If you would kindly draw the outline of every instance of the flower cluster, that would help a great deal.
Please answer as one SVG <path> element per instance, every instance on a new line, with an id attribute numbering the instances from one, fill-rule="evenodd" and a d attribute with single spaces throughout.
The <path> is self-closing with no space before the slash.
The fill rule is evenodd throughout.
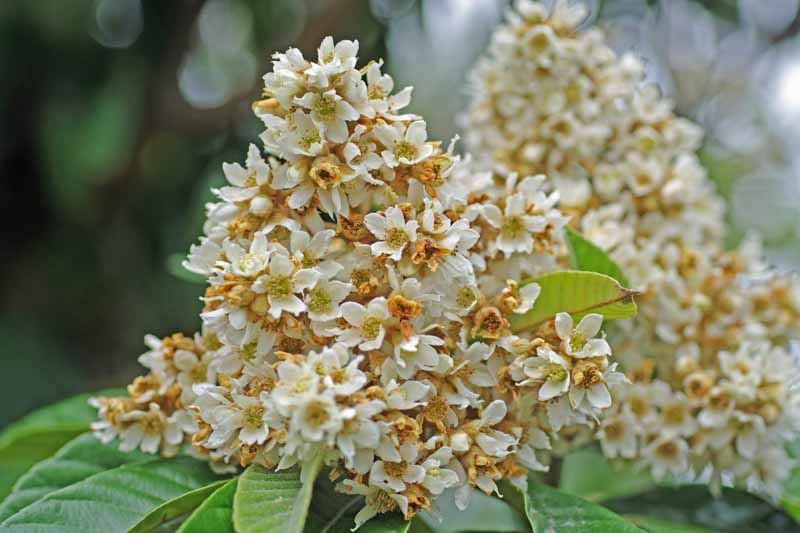
<path id="1" fill-rule="evenodd" d="M 790 277 L 768 271 L 762 263 L 758 246 L 747 243 L 736 252 L 723 252 L 723 205 L 695 155 L 703 134 L 695 124 L 674 115 L 671 102 L 661 97 L 656 88 L 642 85 L 643 64 L 631 55 L 618 57 L 605 43 L 600 29 L 578 30 L 586 10 L 559 0 L 549 12 L 541 3 L 519 0 L 494 35 L 487 56 L 478 63 L 472 75 L 473 100 L 464 118 L 465 138 L 478 166 L 492 172 L 496 181 L 542 172 L 552 179 L 546 186 L 560 193 L 562 210 L 574 216 L 571 222 L 620 266 L 634 287 L 644 291 L 638 319 L 617 331 L 616 353 L 636 385 L 622 391 L 597 435 L 608 457 L 635 458 L 651 466 L 655 477 L 670 472 L 680 479 L 706 479 L 716 488 L 722 483 L 738 483 L 776 497 L 791 468 L 784 447 L 798 427 L 800 391 L 791 387 L 800 365 L 789 353 L 788 340 L 800 337 L 800 282 Z"/>
<path id="2" fill-rule="evenodd" d="M 265 76 L 264 98 L 252 107 L 265 126 L 261 139 L 268 157 L 252 144 L 245 163 L 223 165 L 228 184 L 214 191 L 219 200 L 209 205 L 204 235 L 191 250 L 185 267 L 207 277 L 201 332 L 192 340 L 179 335 L 151 341 L 140 362 L 151 371 L 131 384 L 129 398 L 97 398 L 101 419 L 95 429 L 105 440 L 118 436 L 125 447 L 170 452 L 189 439 L 195 452 L 219 464 L 258 464 L 282 470 L 323 455 L 342 491 L 365 496 L 366 505 L 356 518 L 357 526 L 377 513 L 398 510 L 408 518 L 447 488 L 455 488 L 458 506 L 465 506 L 473 486 L 492 494 L 499 479 L 522 475 L 525 468 L 544 470 L 552 439 L 565 426 L 591 426 L 612 403 L 612 391 L 625 379 L 609 360 L 611 350 L 600 331 L 602 316 L 589 313 L 576 324 L 563 312 L 534 331 L 512 331 L 509 318 L 534 307 L 541 287 L 509 281 L 557 268 L 556 237 L 568 219 L 557 209 L 558 194 L 546 191 L 542 175 L 494 181 L 489 174 L 471 175 L 452 152 L 427 139 L 424 119 L 400 112 L 410 101 L 410 88 L 392 95 L 393 81 L 375 61 L 357 69 L 357 42 L 324 39 L 313 62 L 294 49 L 274 55 L 273 70 Z"/>

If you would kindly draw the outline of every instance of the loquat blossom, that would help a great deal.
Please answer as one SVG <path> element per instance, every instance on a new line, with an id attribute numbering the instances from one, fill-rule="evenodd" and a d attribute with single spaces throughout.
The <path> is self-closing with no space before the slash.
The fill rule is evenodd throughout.
<path id="1" fill-rule="evenodd" d="M 800 371 L 800 362 L 788 356 L 787 341 L 800 337 L 800 283 L 795 277 L 771 271 L 764 263 L 757 240 L 747 240 L 735 251 L 724 250 L 724 203 L 716 193 L 697 157 L 703 130 L 673 113 L 673 104 L 654 87 L 643 83 L 644 64 L 630 54 L 619 56 L 607 45 L 599 28 L 580 28 L 588 11 L 581 5 L 559 0 L 550 7 L 530 0 L 518 0 L 509 10 L 506 23 L 496 29 L 486 55 L 478 61 L 471 75 L 472 100 L 462 119 L 465 142 L 473 157 L 473 167 L 486 175 L 486 188 L 517 190 L 518 176 L 547 174 L 547 180 L 539 185 L 544 194 L 558 195 L 560 209 L 572 216 L 570 224 L 609 255 L 634 287 L 642 291 L 637 319 L 617 328 L 615 353 L 633 384 L 611 388 L 605 383 L 619 381 L 611 369 L 593 362 L 595 356 L 611 350 L 590 320 L 575 327 L 570 316 L 555 321 L 562 353 L 540 359 L 520 355 L 511 377 L 550 396 L 550 422 L 559 427 L 577 411 L 586 413 L 603 405 L 597 437 L 607 457 L 633 459 L 650 470 L 655 478 L 708 481 L 714 491 L 725 481 L 778 499 L 793 462 L 785 449 L 798 425 L 797 389 L 790 386 Z M 531 247 L 528 241 L 509 230 L 527 225 L 527 211 L 514 204 L 486 208 L 486 201 L 474 194 L 466 212 L 475 226 L 485 221 L 499 231 L 497 250 L 504 252 Z M 505 263 L 511 273 L 539 273 L 563 268 L 568 260 L 563 246 L 552 262 Z M 571 363 L 570 392 L 564 395 L 563 366 L 552 360 Z M 545 233 L 533 246 L 552 250 L 553 239 Z M 497 260 L 487 262 L 498 273 Z"/>
<path id="2" fill-rule="evenodd" d="M 568 219 L 543 175 L 518 174 L 501 183 L 477 172 L 441 142 L 428 140 L 424 118 L 399 112 L 410 102 L 410 88 L 391 94 L 395 84 L 376 61 L 357 69 L 358 42 L 324 39 L 313 60 L 294 49 L 273 56 L 273 71 L 264 76 L 264 97 L 252 106 L 264 126 L 260 147 L 250 146 L 245 164 L 226 164 L 223 169 L 229 184 L 215 191 L 200 241 L 191 248 L 186 267 L 207 277 L 201 332 L 194 337 L 147 338 L 148 352 L 139 359 L 150 372 L 131 383 L 128 397 L 98 399 L 98 436 L 169 454 L 177 445 L 191 443 L 195 454 L 223 467 L 258 465 L 277 470 L 301 466 L 321 453 L 340 490 L 365 498 L 355 526 L 380 513 L 399 511 L 408 520 L 447 489 L 455 489 L 460 507 L 474 488 L 496 494 L 499 480 L 521 476 L 527 468 L 543 470 L 563 430 L 594 430 L 603 411 L 612 409 L 611 394 L 624 384 L 600 328 L 603 317 L 588 315 L 575 326 L 565 313 L 530 331 L 512 331 L 513 316 L 535 309 L 542 287 L 522 281 L 559 268 L 561 233 Z"/>

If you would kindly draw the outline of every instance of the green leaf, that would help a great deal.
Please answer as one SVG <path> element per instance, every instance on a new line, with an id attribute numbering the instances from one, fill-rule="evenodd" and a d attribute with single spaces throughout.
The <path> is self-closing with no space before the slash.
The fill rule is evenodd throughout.
<path id="1" fill-rule="evenodd" d="M 614 279 L 606 275 L 593 272 L 573 271 L 565 271 L 545 275 L 532 280 L 527 280 L 524 284 L 535 282 L 541 287 L 541 291 L 532 309 L 526 313 L 513 315 L 511 319 L 511 327 L 514 332 L 532 329 L 545 322 L 552 319 L 560 312 L 569 312 L 576 320 L 590 313 L 602 314 L 605 320 L 626 319 L 636 315 L 636 306 L 632 297 L 638 293 L 623 287 Z"/>
<path id="2" fill-rule="evenodd" d="M 645 472 L 637 472 L 633 464 L 627 462 L 613 465 L 596 449 L 585 449 L 570 453 L 564 459 L 561 467 L 560 490 L 594 502 L 600 502 L 607 499 L 623 497 L 645 491 L 653 487 L 653 482 L 650 476 Z"/>
<path id="3" fill-rule="evenodd" d="M 181 457 L 170 459 L 157 459 L 147 462 L 124 465 L 95 475 L 51 493 L 7 519 L 0 526 L 3 533 L 107 533 L 124 532 L 138 525 L 155 510 L 166 520 L 188 510 L 190 504 L 197 504 L 194 494 L 186 499 L 181 498 L 219 480 L 205 464 L 189 457 Z M 165 512 L 163 504 L 174 499 L 176 507 L 175 512 Z"/>
<path id="4" fill-rule="evenodd" d="M 211 531 L 215 533 L 234 533 L 232 511 L 235 493 L 238 481 L 238 477 L 226 482 L 212 494 L 191 514 L 178 531 L 178 533 L 203 533 Z"/>
<path id="5" fill-rule="evenodd" d="M 434 504 L 438 509 L 438 513 L 441 517 L 441 522 L 426 512 L 419 513 L 415 519 L 424 521 L 431 531 L 438 533 L 482 532 L 511 533 L 526 533 L 530 531 L 530 526 L 527 519 L 507 503 L 500 498 L 489 496 L 478 490 L 473 490 L 469 507 L 461 512 L 455 505 L 452 491 L 447 491 L 437 498 Z"/>
<path id="6" fill-rule="evenodd" d="M 686 524 L 663 520 L 651 516 L 633 515 L 624 515 L 625 518 L 650 533 L 716 533 L 708 529 Z"/>
<path id="7" fill-rule="evenodd" d="M 299 470 L 293 470 L 277 472 L 269 471 L 257 465 L 251 465 L 240 477 L 235 493 L 233 508 L 233 521 L 236 532 L 244 533 L 280 532 L 284 531 L 292 515 L 293 505 L 302 487 Z"/>
<path id="8" fill-rule="evenodd" d="M 687 526 L 704 527 L 712 530 L 733 533 L 773 533 L 797 531 L 797 526 L 787 515 L 756 496 L 732 489 L 723 489 L 719 497 L 712 496 L 707 486 L 686 485 L 678 487 L 660 487 L 631 497 L 606 501 L 604 505 L 617 512 L 626 515 L 646 516 Z"/>
<path id="9" fill-rule="evenodd" d="M 312 502 L 305 528 L 305 533 L 349 533 L 355 523 L 355 516 L 365 504 L 365 500 L 363 496 L 344 494 L 335 490 L 334 485 L 327 475 L 320 475 L 316 480 Z M 404 533 L 408 531 L 412 522 L 422 524 L 416 518 L 411 522 L 405 521 L 399 513 L 386 513 L 377 515 L 359 528 L 359 533 Z"/>
<path id="10" fill-rule="evenodd" d="M 78 435 L 88 430 L 91 422 L 97 418 L 97 411 L 87 403 L 90 396 L 103 395 L 118 395 L 125 394 L 124 389 L 113 389 L 90 394 L 82 394 L 39 409 L 7 427 L 0 435 L 0 499 L 6 496 L 19 476 L 36 463 L 51 456 L 63 445 Z"/>
<path id="11" fill-rule="evenodd" d="M 528 475 L 528 490 L 524 493 L 506 481 L 502 483 L 501 491 L 511 504 L 525 513 L 532 527 L 534 533 L 543 533 L 577 531 L 584 533 L 631 533 L 643 531 L 610 510 L 582 499 L 576 496 L 564 493 L 551 487 L 538 483 L 533 475 Z"/>
<path id="12" fill-rule="evenodd" d="M 623 273 L 621 269 L 603 250 L 580 234 L 566 226 L 565 231 L 566 242 L 569 250 L 570 266 L 576 270 L 585 271 L 589 271 L 604 274 L 615 279 L 624 287 L 630 287 L 630 283 Z"/>
<path id="13" fill-rule="evenodd" d="M 38 463 L 20 477 L 14 486 L 13 490 L 0 506 L 0 522 L 11 516 L 50 493 L 80 481 L 98 473 L 129 463 L 152 460 L 153 456 L 140 452 L 125 453 L 119 450 L 116 443 L 104 444 L 90 434 L 82 434 L 65 445 L 52 457 Z"/>
<path id="14" fill-rule="evenodd" d="M 785 484 L 784 491 L 781 501 L 781 505 L 788 515 L 792 517 L 796 522 L 800 524 L 800 468 L 795 467 L 792 471 L 791 475 Z M 794 460 L 800 458 L 800 441 L 795 441 L 787 447 L 790 455 Z"/>
<path id="15" fill-rule="evenodd" d="M 138 522 L 128 530 L 128 533 L 142 533 L 150 531 L 157 527 L 161 524 L 170 521 L 187 513 L 195 509 L 214 492 L 219 488 L 226 484 L 228 480 L 220 480 L 190 491 L 164 502 L 151 511 Z"/>
<path id="16" fill-rule="evenodd" d="M 240 533 L 301 533 L 304 529 L 316 479 L 323 465 L 323 454 L 319 451 L 310 459 L 304 462 L 300 471 L 296 469 L 285 472 L 268 471 L 257 465 L 250 466 L 241 477 L 238 483 L 234 498 L 233 521 L 236 531 Z"/>

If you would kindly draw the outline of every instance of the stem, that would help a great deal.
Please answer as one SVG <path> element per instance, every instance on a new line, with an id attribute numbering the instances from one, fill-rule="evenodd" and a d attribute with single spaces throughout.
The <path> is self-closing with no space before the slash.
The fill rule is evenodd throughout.
<path id="1" fill-rule="evenodd" d="M 560 484 L 562 467 L 563 462 L 562 458 L 558 457 L 553 457 L 548 472 L 545 473 L 545 484 L 558 488 Z"/>

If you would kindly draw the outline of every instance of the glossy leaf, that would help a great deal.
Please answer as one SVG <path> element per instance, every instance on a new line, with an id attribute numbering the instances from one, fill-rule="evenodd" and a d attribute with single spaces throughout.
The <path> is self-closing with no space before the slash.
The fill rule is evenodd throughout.
<path id="1" fill-rule="evenodd" d="M 77 437 L 65 445 L 52 457 L 38 463 L 19 478 L 12 491 L 0 506 L 0 522 L 11 516 L 50 493 L 76 483 L 93 475 L 130 463 L 152 460 L 153 456 L 138 451 L 126 453 L 119 450 L 116 443 L 104 444 L 90 434 L 86 433 Z"/>
<path id="2" fill-rule="evenodd" d="M 228 480 L 220 480 L 190 491 L 166 501 L 151 511 L 138 522 L 128 530 L 128 533 L 144 533 L 152 530 L 161 524 L 166 523 L 195 509 L 215 491 L 226 483 Z"/>
<path id="3" fill-rule="evenodd" d="M 565 238 L 569 251 L 570 266 L 576 270 L 585 271 L 589 271 L 604 274 L 615 279 L 624 287 L 630 287 L 630 283 L 618 265 L 608 256 L 606 252 L 579 233 L 566 226 L 565 231 Z"/>
<path id="4" fill-rule="evenodd" d="M 90 423 L 97 418 L 97 411 L 88 404 L 88 398 L 97 395 L 118 395 L 126 393 L 121 389 L 114 389 L 91 394 L 82 394 L 39 409 L 7 427 L 0 435 L 0 499 L 6 496 L 18 478 L 33 465 L 51 456 L 66 443 L 78 435 L 88 430 Z"/>
<path id="5" fill-rule="evenodd" d="M 593 272 L 566 271 L 548 274 L 526 282 L 535 282 L 540 285 L 541 291 L 532 309 L 526 313 L 513 315 L 511 319 L 512 331 L 520 331 L 532 329 L 553 318 L 560 312 L 569 312 L 576 320 L 589 313 L 602 314 L 606 320 L 625 319 L 636 315 L 636 305 L 632 298 L 637 293 L 623 287 L 614 279 L 606 275 Z"/>
<path id="6" fill-rule="evenodd" d="M 800 525 L 800 467 L 795 467 L 784 487 L 784 493 L 781 500 L 781 504 L 784 510 Z M 800 458 L 800 441 L 796 440 L 787 448 L 790 455 L 795 460 Z"/>
<path id="7" fill-rule="evenodd" d="M 187 519 L 179 529 L 177 533 L 203 533 L 211 531 L 215 533 L 234 533 L 232 516 L 234 496 L 239 478 L 233 478 L 215 490 Z"/>
<path id="8" fill-rule="evenodd" d="M 47 532 L 70 533 L 106 533 L 125 532 L 135 527 L 155 511 L 165 520 L 188 511 L 190 502 L 196 506 L 193 496 L 185 496 L 220 480 L 204 463 L 188 457 L 169 459 L 154 459 L 147 462 L 124 465 L 95 475 L 47 495 L 4 521 L 0 526 L 3 533 L 40 533 Z M 164 511 L 163 503 L 175 500 L 175 509 L 168 512 Z M 147 525 L 157 526 L 158 521 Z"/>
<path id="9" fill-rule="evenodd" d="M 570 453 L 565 457 L 561 466 L 561 473 L 559 489 L 566 492 L 594 502 L 601 502 L 606 499 L 623 497 L 642 492 L 652 488 L 654 484 L 651 477 L 645 472 L 637 472 L 634 466 L 629 463 L 612 464 L 597 450 L 585 449 Z"/>
<path id="10" fill-rule="evenodd" d="M 546 533 L 566 531 L 579 531 L 583 533 L 604 533 L 612 531 L 616 533 L 640 533 L 644 531 L 610 510 L 603 507 L 537 482 L 535 476 L 529 475 L 527 491 L 523 492 L 507 482 L 502 483 L 501 491 L 511 504 L 526 514 L 534 533 Z"/>
<path id="11" fill-rule="evenodd" d="M 624 515 L 646 516 L 686 526 L 692 526 L 730 533 L 775 533 L 797 531 L 797 526 L 791 518 L 765 501 L 753 495 L 740 491 L 725 488 L 718 497 L 712 496 L 707 486 L 687 485 L 679 487 L 661 487 L 626 498 L 610 500 L 603 504 Z"/>
<path id="12" fill-rule="evenodd" d="M 642 528 L 649 533 L 716 533 L 712 530 L 688 524 L 678 523 L 657 518 L 651 516 L 633 515 L 624 515 L 626 519 Z"/>
<path id="13" fill-rule="evenodd" d="M 236 531 L 240 533 L 257 533 L 276 532 L 287 533 L 286 527 L 292 515 L 293 505 L 302 487 L 299 470 L 294 470 L 275 472 L 267 470 L 257 465 L 252 465 L 240 476 L 235 493 L 233 509 L 233 521 Z"/>
<path id="14" fill-rule="evenodd" d="M 471 496 L 470 505 L 463 512 L 455 506 L 453 491 L 447 491 L 437 498 L 435 502 L 440 520 L 436 519 L 426 512 L 421 513 L 414 519 L 424 521 L 431 531 L 438 533 L 484 532 L 501 533 L 526 533 L 530 531 L 530 526 L 526 518 L 502 499 L 494 496 L 488 496 L 484 493 L 476 489 Z"/>

